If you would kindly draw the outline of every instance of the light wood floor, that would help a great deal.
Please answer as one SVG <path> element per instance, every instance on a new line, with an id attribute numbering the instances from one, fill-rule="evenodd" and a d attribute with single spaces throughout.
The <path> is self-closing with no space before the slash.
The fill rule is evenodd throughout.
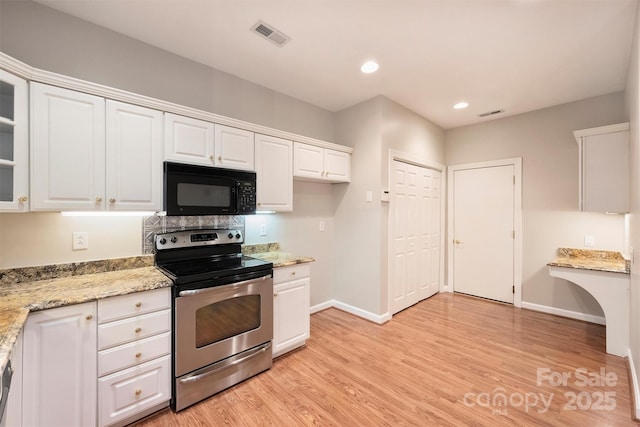
<path id="1" fill-rule="evenodd" d="M 636 425 L 631 419 L 630 397 L 625 359 L 605 354 L 605 327 L 521 309 L 457 294 L 439 294 L 394 316 L 392 321 L 380 326 L 334 309 L 311 315 L 311 337 L 306 347 L 276 360 L 272 369 L 177 414 L 167 411 L 139 423 L 140 427 L 178 426 L 269 426 L 398 426 L 407 425 L 430 426 L 495 425 L 576 426 L 615 426 Z M 548 379 L 569 376 L 565 385 L 553 385 Z M 591 372 L 596 383 L 584 385 Z M 538 374 L 538 369 L 546 369 L 546 375 Z M 500 396 L 508 398 L 502 406 Z"/>

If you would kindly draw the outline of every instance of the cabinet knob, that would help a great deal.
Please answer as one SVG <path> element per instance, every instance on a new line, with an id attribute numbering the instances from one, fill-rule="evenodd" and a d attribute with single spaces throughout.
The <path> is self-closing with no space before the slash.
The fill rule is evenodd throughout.
<path id="1" fill-rule="evenodd" d="M 273 296 L 276 297 L 278 296 L 278 293 L 274 293 Z"/>
<path id="2" fill-rule="evenodd" d="M 138 327 L 138 328 L 135 329 L 135 333 L 140 333 L 142 329 Z"/>
<path id="3" fill-rule="evenodd" d="M 222 162 L 222 156 L 218 156 L 218 161 Z"/>
<path id="4" fill-rule="evenodd" d="M 87 315 L 86 316 L 86 320 L 91 320 L 93 319 L 93 315 L 91 314 Z"/>
<path id="5" fill-rule="evenodd" d="M 113 204 L 114 202 L 115 204 L 116 200 L 115 198 L 111 198 L 110 197 L 109 202 Z"/>
<path id="6" fill-rule="evenodd" d="M 135 354 L 135 358 L 138 359 L 140 359 L 142 355 L 143 354 L 139 352 Z"/>
<path id="7" fill-rule="evenodd" d="M 24 203 L 27 202 L 28 198 L 25 196 L 23 196 L 18 199 L 18 200 L 20 203 Z"/>
<path id="8" fill-rule="evenodd" d="M 211 156 L 210 154 L 209 159 L 213 161 L 214 160 L 214 156 L 212 154 Z"/>
<path id="9" fill-rule="evenodd" d="M 295 276 L 296 272 L 294 271 L 292 271 L 291 274 L 293 276 Z"/>
<path id="10" fill-rule="evenodd" d="M 140 388 L 136 388 L 134 394 L 135 392 L 135 396 L 138 397 L 141 395 L 142 391 L 142 389 Z"/>
<path id="11" fill-rule="evenodd" d="M 140 308 L 142 305 L 142 303 L 141 302 L 137 302 L 135 305 L 136 308 Z"/>
<path id="12" fill-rule="evenodd" d="M 96 201 L 97 203 L 101 203 L 102 202 L 102 198 L 100 197 L 96 197 Z"/>

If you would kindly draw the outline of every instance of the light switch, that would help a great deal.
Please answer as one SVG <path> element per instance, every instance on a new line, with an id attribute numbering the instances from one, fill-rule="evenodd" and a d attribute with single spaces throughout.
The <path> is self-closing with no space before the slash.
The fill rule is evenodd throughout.
<path id="1" fill-rule="evenodd" d="M 371 191 L 367 191 L 366 194 L 366 202 L 372 202 L 373 200 L 373 192 Z"/>

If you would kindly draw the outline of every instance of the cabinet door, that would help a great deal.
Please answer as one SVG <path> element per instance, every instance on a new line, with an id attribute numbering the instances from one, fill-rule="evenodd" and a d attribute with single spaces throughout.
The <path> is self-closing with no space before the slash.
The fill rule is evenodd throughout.
<path id="1" fill-rule="evenodd" d="M 20 333 L 13 347 L 10 358 L 12 368 L 13 372 L 5 415 L 6 419 L 5 425 L 9 427 L 18 427 L 22 426 L 22 374 L 23 370 L 22 366 L 23 344 L 23 332 Z"/>
<path id="2" fill-rule="evenodd" d="M 294 176 L 307 178 L 322 179 L 324 170 L 324 149 L 314 146 L 296 142 L 294 144 Z"/>
<path id="3" fill-rule="evenodd" d="M 255 171 L 254 162 L 254 133 L 249 131 L 216 124 L 215 127 L 215 165 L 219 167 Z"/>
<path id="4" fill-rule="evenodd" d="M 165 113 L 164 121 L 165 125 L 164 146 L 164 159 L 166 160 L 206 165 L 210 166 L 214 165 L 214 124 L 200 120 L 189 118 L 168 113 Z"/>
<path id="5" fill-rule="evenodd" d="M 350 168 L 350 155 L 347 153 L 328 149 L 324 149 L 324 175 L 325 179 L 336 182 L 350 182 L 351 177 Z"/>
<path id="6" fill-rule="evenodd" d="M 309 335 L 310 310 L 309 307 L 309 296 L 310 278 L 304 278 L 274 286 L 274 322 L 273 355 L 275 357 L 304 344 Z"/>
<path id="7" fill-rule="evenodd" d="M 28 177 L 28 105 L 27 82 L 20 78 L 0 70 L 0 211 L 17 212 L 24 212 L 28 210 L 28 192 L 29 188 Z"/>
<path id="8" fill-rule="evenodd" d="M 31 210 L 100 210 L 105 208 L 105 100 L 99 97 L 37 83 L 32 83 L 31 88 L 32 112 L 31 117 Z"/>
<path id="9" fill-rule="evenodd" d="M 24 329 L 23 356 L 23 424 L 27 426 L 96 426 L 97 393 L 96 308 L 95 302 L 75 305 L 41 311 L 31 314 L 28 318 Z"/>
<path id="10" fill-rule="evenodd" d="M 629 211 L 629 131 L 623 131 L 583 137 L 581 150 L 582 158 L 582 211 L 622 213 Z"/>
<path id="11" fill-rule="evenodd" d="M 163 169 L 162 164 L 162 112 L 146 108 L 109 100 L 107 104 L 106 119 L 106 190 L 108 210 L 125 210 L 158 211 L 162 210 Z"/>
<path id="12" fill-rule="evenodd" d="M 255 138 L 257 185 L 257 210 L 270 210 L 284 212 L 293 210 L 293 145 L 292 141 L 282 139 L 269 136 L 256 134 Z"/>

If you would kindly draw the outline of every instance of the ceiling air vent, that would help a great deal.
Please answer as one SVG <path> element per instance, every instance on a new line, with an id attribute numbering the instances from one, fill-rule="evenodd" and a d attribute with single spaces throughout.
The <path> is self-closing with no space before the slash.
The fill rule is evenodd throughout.
<path id="1" fill-rule="evenodd" d="M 258 21 L 252 28 L 252 32 L 253 31 L 258 34 L 267 39 L 278 46 L 282 46 L 291 40 L 290 38 L 280 31 L 262 21 Z"/>
<path id="2" fill-rule="evenodd" d="M 478 113 L 478 117 L 482 117 L 481 118 L 490 116 L 502 113 L 505 111 L 502 109 L 497 109 L 499 110 L 495 110 L 479 114 Z"/>

